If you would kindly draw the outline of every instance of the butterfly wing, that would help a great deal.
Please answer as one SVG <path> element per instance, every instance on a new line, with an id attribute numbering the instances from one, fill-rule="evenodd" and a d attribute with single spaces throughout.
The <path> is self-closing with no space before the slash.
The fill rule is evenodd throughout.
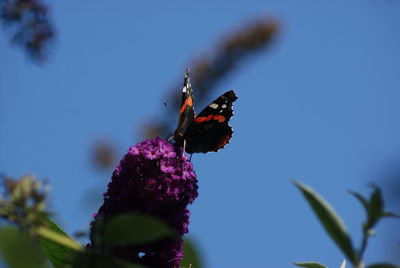
<path id="1" fill-rule="evenodd" d="M 232 90 L 226 92 L 216 99 L 196 116 L 185 132 L 183 137 L 186 141 L 186 152 L 191 154 L 200 152 L 205 153 L 215 151 L 215 152 L 224 147 L 231 139 L 233 131 L 229 123 L 230 118 L 233 116 L 233 103 L 237 98 L 236 93 Z"/>
<path id="2" fill-rule="evenodd" d="M 183 146 L 183 138 L 187 130 L 193 122 L 195 115 L 193 105 L 193 90 L 190 81 L 190 77 L 188 69 L 186 69 L 182 92 L 182 98 L 181 107 L 179 113 L 179 120 L 177 129 L 174 132 L 174 139 L 178 145 Z"/>

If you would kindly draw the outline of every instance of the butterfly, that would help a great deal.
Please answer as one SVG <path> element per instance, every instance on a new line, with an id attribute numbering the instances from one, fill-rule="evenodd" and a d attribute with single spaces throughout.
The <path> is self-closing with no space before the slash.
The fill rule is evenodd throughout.
<path id="1" fill-rule="evenodd" d="M 179 120 L 178 125 L 173 134 L 173 138 L 178 146 L 183 147 L 186 152 L 190 154 L 202 152 L 202 153 L 215 152 L 224 147 L 231 139 L 233 132 L 232 128 L 229 124 L 229 121 L 233 115 L 233 103 L 238 98 L 233 90 L 228 91 L 221 95 L 205 108 L 196 116 L 194 109 L 193 90 L 190 81 L 189 71 L 186 69 L 182 93 L 182 102 L 179 114 Z"/>

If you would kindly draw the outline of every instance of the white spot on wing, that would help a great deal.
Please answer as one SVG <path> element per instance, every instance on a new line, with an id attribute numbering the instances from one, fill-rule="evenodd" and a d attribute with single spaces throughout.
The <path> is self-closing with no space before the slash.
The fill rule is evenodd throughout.
<path id="1" fill-rule="evenodd" d="M 222 107 L 223 108 L 225 109 L 227 106 L 226 104 L 223 104 Z"/>
<path id="2" fill-rule="evenodd" d="M 184 86 L 182 92 L 185 93 L 186 93 L 187 88 L 185 87 L 187 86 Z"/>
<path id="3" fill-rule="evenodd" d="M 217 109 L 218 108 L 218 104 L 214 103 L 212 103 L 208 106 L 213 109 Z"/>

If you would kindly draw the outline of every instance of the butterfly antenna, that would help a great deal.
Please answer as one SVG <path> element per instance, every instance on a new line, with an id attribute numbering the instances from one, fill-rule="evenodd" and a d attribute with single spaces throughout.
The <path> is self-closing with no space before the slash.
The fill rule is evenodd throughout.
<path id="1" fill-rule="evenodd" d="M 187 68 L 185 70 L 185 77 L 183 85 L 183 87 L 187 89 L 187 91 L 190 87 L 191 88 L 190 74 L 190 70 L 191 69 Z"/>
<path id="2" fill-rule="evenodd" d="M 191 69 L 187 68 L 185 70 L 185 78 L 184 85 L 187 85 L 185 84 L 190 83 L 190 70 Z"/>
<path id="3" fill-rule="evenodd" d="M 168 142 L 171 141 L 174 137 L 175 136 L 171 133 L 169 134 L 168 135 L 166 139 Z"/>
<path id="4" fill-rule="evenodd" d="M 170 116 L 172 123 L 177 127 L 178 125 L 176 120 L 173 116 L 167 105 L 167 104 L 164 100 L 164 103 L 163 103 L 168 112 L 168 113 Z"/>

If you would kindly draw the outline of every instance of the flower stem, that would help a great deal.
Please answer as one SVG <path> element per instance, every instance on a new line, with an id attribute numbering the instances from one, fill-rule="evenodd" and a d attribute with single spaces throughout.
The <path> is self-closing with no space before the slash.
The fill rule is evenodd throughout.
<path id="1" fill-rule="evenodd" d="M 42 238 L 49 240 L 66 247 L 71 249 L 75 251 L 83 252 L 84 250 L 83 246 L 78 243 L 74 240 L 67 236 L 60 234 L 49 229 L 45 227 L 38 227 L 36 230 L 37 234 Z"/>
<path id="2" fill-rule="evenodd" d="M 357 255 L 356 264 L 356 268 L 363 268 L 364 266 L 362 259 L 368 243 L 368 235 L 366 231 L 364 231 L 362 240 L 361 247 L 358 254 Z"/>

